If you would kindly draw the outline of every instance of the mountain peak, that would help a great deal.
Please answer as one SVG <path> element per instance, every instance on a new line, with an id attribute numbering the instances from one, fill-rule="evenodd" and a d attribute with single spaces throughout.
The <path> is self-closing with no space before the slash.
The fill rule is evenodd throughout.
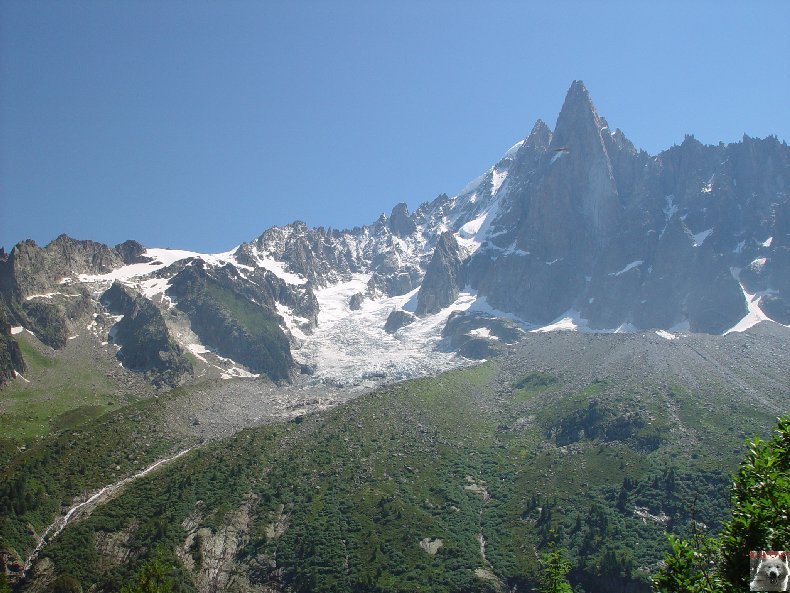
<path id="1" fill-rule="evenodd" d="M 587 89 L 582 81 L 574 81 L 568 91 L 557 121 L 552 142 L 553 147 L 565 147 L 581 134 L 591 132 L 598 136 L 601 127 L 606 125 L 595 109 Z"/>
<path id="2" fill-rule="evenodd" d="M 530 133 L 525 142 L 526 146 L 538 149 L 544 149 L 548 147 L 551 141 L 552 134 L 551 130 L 548 126 L 542 119 L 538 119 L 534 125 Z"/>
<path id="3" fill-rule="evenodd" d="M 574 80 L 568 90 L 567 96 L 574 95 L 585 96 L 589 101 L 589 93 L 582 80 Z"/>

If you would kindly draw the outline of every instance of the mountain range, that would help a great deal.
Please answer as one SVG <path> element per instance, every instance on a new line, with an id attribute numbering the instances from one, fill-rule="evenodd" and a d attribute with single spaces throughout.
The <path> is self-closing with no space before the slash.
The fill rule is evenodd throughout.
<path id="1" fill-rule="evenodd" d="M 147 248 L 132 240 L 113 247 L 62 236 L 43 248 L 27 240 L 0 254 L 0 293 L 8 315 L 0 357 L 3 379 L 25 370 L 11 334 L 25 329 L 56 350 L 81 333 L 113 349 L 126 367 L 146 374 L 155 384 L 173 386 L 198 376 L 267 376 L 276 382 L 291 381 L 301 373 L 342 384 L 385 378 L 390 381 L 457 365 L 459 351 L 468 358 L 488 358 L 525 331 L 560 329 L 602 332 L 640 331 L 721 333 L 743 330 L 764 319 L 790 326 L 790 149 L 775 137 L 706 147 L 691 136 L 655 157 L 639 150 L 597 112 L 582 81 L 570 86 L 553 131 L 538 119 L 529 135 L 455 196 L 441 195 L 410 213 L 402 202 L 370 225 L 346 230 L 311 228 L 300 222 L 273 228 L 223 254 L 207 254 Z M 424 352 L 436 353 L 426 362 Z"/>

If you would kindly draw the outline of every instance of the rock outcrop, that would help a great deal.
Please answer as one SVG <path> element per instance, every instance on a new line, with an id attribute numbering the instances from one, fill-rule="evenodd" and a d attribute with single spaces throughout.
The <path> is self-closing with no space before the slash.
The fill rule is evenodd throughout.
<path id="1" fill-rule="evenodd" d="M 121 347 L 117 355 L 126 368 L 145 373 L 156 386 L 176 386 L 183 380 L 185 375 L 191 374 L 193 369 L 183 350 L 170 335 L 160 310 L 151 301 L 116 282 L 102 296 L 101 301 L 112 313 L 124 316 L 112 327 L 109 338 Z"/>
<path id="2" fill-rule="evenodd" d="M 620 130 L 612 130 L 595 109 L 583 84 L 575 82 L 569 91 L 553 133 L 540 121 L 518 150 L 508 174 L 508 190 L 482 244 L 466 264 L 467 281 L 492 307 L 515 314 L 530 324 L 543 325 L 573 311 L 594 329 L 684 327 L 699 332 L 720 333 L 734 326 L 747 312 L 743 288 L 771 293 L 761 303 L 779 321 L 787 307 L 789 263 L 781 245 L 787 245 L 790 150 L 773 136 L 760 141 L 745 137 L 741 144 L 705 146 L 689 135 L 682 143 L 654 157 L 635 149 Z"/>
<path id="3" fill-rule="evenodd" d="M 450 315 L 442 331 L 442 340 L 440 347 L 452 351 L 456 351 L 464 357 L 477 360 L 486 359 L 501 354 L 506 346 L 518 342 L 526 333 L 513 321 L 480 313 L 469 313 L 457 311 Z"/>
<path id="4" fill-rule="evenodd" d="M 417 296 L 416 315 L 421 316 L 436 313 L 456 300 L 459 293 L 459 288 L 463 285 L 462 270 L 462 263 L 459 252 L 459 245 L 453 234 L 446 231 L 441 236 L 435 248 Z"/>
<path id="5" fill-rule="evenodd" d="M 201 260 L 194 260 L 172 279 L 167 294 L 177 301 L 176 306 L 189 317 L 193 331 L 198 335 L 203 343 L 221 355 L 232 359 L 244 365 L 252 372 L 265 374 L 274 381 L 289 381 L 295 371 L 295 364 L 292 357 L 288 339 L 281 328 L 284 320 L 269 307 L 251 300 L 218 280 L 208 272 Z"/>
<path id="6" fill-rule="evenodd" d="M 394 334 L 399 329 L 415 321 L 416 317 L 407 311 L 399 310 L 394 310 L 388 317 L 385 324 L 384 329 L 387 333 Z"/>

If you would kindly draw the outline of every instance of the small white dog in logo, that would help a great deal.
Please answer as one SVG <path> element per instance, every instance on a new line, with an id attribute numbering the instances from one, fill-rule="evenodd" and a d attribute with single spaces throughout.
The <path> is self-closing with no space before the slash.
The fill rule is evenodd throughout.
<path id="1" fill-rule="evenodd" d="M 790 575 L 790 567 L 788 564 L 788 557 L 786 551 L 773 554 L 762 554 L 759 564 L 750 585 L 750 591 L 764 591 L 768 592 L 781 591 L 788 591 L 788 582 Z"/>

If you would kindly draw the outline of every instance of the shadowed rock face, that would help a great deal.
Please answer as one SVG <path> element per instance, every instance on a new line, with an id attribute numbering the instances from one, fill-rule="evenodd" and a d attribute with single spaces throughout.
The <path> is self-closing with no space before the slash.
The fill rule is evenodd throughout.
<path id="1" fill-rule="evenodd" d="M 117 356 L 127 368 L 145 373 L 156 386 L 177 386 L 187 374 L 191 374 L 193 369 L 183 350 L 171 336 L 160 311 L 151 301 L 116 282 L 102 295 L 101 300 L 110 311 L 123 317 L 114 327 L 111 333 L 113 342 L 121 346 Z"/>
<path id="2" fill-rule="evenodd" d="M 0 385 L 15 377 L 15 371 L 21 373 L 25 371 L 25 364 L 18 344 L 11 334 L 11 327 L 7 319 L 4 307 L 0 303 Z"/>
<path id="3" fill-rule="evenodd" d="M 189 316 L 192 329 L 200 338 L 202 343 L 221 355 L 243 364 L 253 372 L 266 374 L 274 381 L 289 381 L 295 372 L 295 364 L 292 358 L 288 339 L 281 329 L 282 318 L 269 307 L 252 301 L 204 269 L 201 261 L 194 261 L 175 276 L 167 293 L 177 299 L 177 307 Z"/>
<path id="4" fill-rule="evenodd" d="M 790 222 L 790 149 L 773 137 L 728 145 L 704 146 L 692 137 L 653 158 L 634 147 L 619 130 L 612 130 L 595 109 L 583 84 L 576 81 L 570 88 L 553 133 L 540 121 L 517 153 L 508 175 L 509 191 L 490 229 L 488 241 L 464 264 L 467 281 L 490 305 L 536 324 L 547 324 L 573 308 L 592 328 L 611 329 L 626 324 L 638 329 L 669 328 L 679 324 L 699 332 L 720 333 L 735 325 L 748 311 L 739 280 L 753 292 L 766 291 L 763 312 L 781 321 L 790 307 Z"/>
<path id="5" fill-rule="evenodd" d="M 411 323 L 416 319 L 414 315 L 406 311 L 396 310 L 389 315 L 386 321 L 384 328 L 387 333 L 394 333 L 399 329 Z"/>
<path id="6" fill-rule="evenodd" d="M 459 245 L 451 232 L 443 232 L 435 248 L 417 297 L 416 315 L 420 316 L 435 313 L 452 303 L 458 297 L 459 289 L 462 284 L 461 274 L 462 264 L 459 254 Z"/>
<path id="7" fill-rule="evenodd" d="M 408 206 L 404 203 L 399 203 L 392 210 L 388 223 L 392 233 L 400 237 L 405 237 L 414 233 L 417 229 L 417 224 L 410 218 L 408 211 Z"/>

